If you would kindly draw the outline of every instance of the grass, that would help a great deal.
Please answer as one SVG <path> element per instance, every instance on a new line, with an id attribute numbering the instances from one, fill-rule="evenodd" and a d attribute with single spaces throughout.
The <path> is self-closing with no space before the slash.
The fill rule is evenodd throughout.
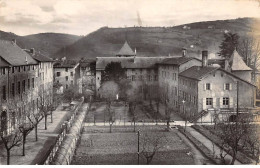
<path id="1" fill-rule="evenodd" d="M 72 164 L 79 165 L 107 164 L 128 165 L 133 165 L 137 164 L 137 144 L 138 144 L 136 132 L 133 132 L 133 128 L 127 127 L 118 126 L 114 126 L 112 133 L 108 133 L 109 128 L 101 127 L 85 127 L 84 131 L 82 135 L 80 143 L 76 151 L 76 154 L 73 159 Z M 194 164 L 193 156 L 186 154 L 191 151 L 190 149 L 182 140 L 177 134 L 177 130 L 173 130 L 169 132 L 164 131 L 165 127 L 161 126 L 143 126 L 137 129 L 140 129 L 140 151 L 143 149 L 144 139 L 145 136 L 153 139 L 157 137 L 162 137 L 159 142 L 160 148 L 158 152 L 155 155 L 151 163 L 152 164 Z M 146 158 L 140 153 L 140 164 L 146 164 Z"/>

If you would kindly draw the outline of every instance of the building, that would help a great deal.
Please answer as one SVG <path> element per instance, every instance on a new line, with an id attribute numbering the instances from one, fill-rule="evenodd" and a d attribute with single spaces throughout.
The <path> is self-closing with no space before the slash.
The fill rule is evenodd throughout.
<path id="1" fill-rule="evenodd" d="M 80 75 L 82 78 L 82 93 L 85 95 L 89 96 L 89 99 L 95 95 L 96 87 L 96 61 L 86 60 L 81 60 L 79 65 L 80 67 Z"/>
<path id="2" fill-rule="evenodd" d="M 161 100 L 165 100 L 166 97 L 168 108 L 172 110 L 170 111 L 175 111 L 175 112 L 179 110 L 179 102 L 178 98 L 179 86 L 179 73 L 180 73 L 189 68 L 193 66 L 200 66 L 202 65 L 201 60 L 197 59 L 198 58 L 189 57 L 186 55 L 186 51 L 184 48 L 183 53 L 183 55 L 181 56 L 176 57 L 166 58 L 158 64 L 158 66 L 159 88 L 162 93 L 160 95 L 165 97 L 161 97 Z"/>
<path id="3" fill-rule="evenodd" d="M 122 67 L 125 71 L 127 78 L 134 87 L 142 94 L 142 98 L 146 100 L 148 96 L 155 95 L 160 97 L 161 103 L 165 104 L 170 112 L 178 112 L 184 116 L 187 114 L 189 120 L 193 122 L 197 122 L 199 118 L 201 122 L 212 122 L 214 115 L 218 114 L 221 119 L 232 116 L 235 111 L 237 97 L 237 93 L 242 96 L 246 97 L 248 99 L 243 98 L 239 99 L 239 108 L 240 112 L 248 112 L 255 107 L 255 98 L 256 88 L 251 82 L 251 70 L 243 61 L 241 56 L 235 51 L 234 52 L 229 60 L 208 60 L 208 52 L 203 50 L 201 59 L 190 57 L 187 53 L 186 49 L 182 49 L 182 55 L 176 56 L 142 57 L 138 56 L 104 57 L 97 57 L 96 66 L 96 91 L 97 95 L 103 97 L 98 93 L 101 86 L 102 72 L 110 62 L 120 62 Z M 126 48 L 130 49 L 124 45 L 120 51 L 123 53 L 122 49 Z M 237 90 L 237 82 L 239 90 Z"/>
<path id="4" fill-rule="evenodd" d="M 8 134 L 20 123 L 26 121 L 26 117 L 28 114 L 28 112 L 38 112 L 38 106 L 41 101 L 39 91 L 39 86 L 44 86 L 46 83 L 38 76 L 42 71 L 41 66 L 41 62 L 34 58 L 29 54 L 16 45 L 16 41 L 15 40 L 11 41 L 0 41 L 0 86 L 1 90 L 0 95 L 0 122 L 1 132 Z M 51 63 L 49 63 L 45 70 L 51 75 L 52 71 Z M 49 97 L 47 97 L 51 99 L 52 95 L 52 90 L 50 87 Z M 52 78 L 48 78 L 48 83 L 52 83 Z"/>
<path id="5" fill-rule="evenodd" d="M 60 90 L 67 89 L 70 87 L 76 86 L 76 89 L 78 93 L 82 93 L 82 79 L 80 76 L 80 70 L 79 63 L 75 62 L 76 61 L 65 60 L 63 61 L 59 61 L 55 62 L 53 67 L 54 71 L 54 82 L 56 83 L 60 83 L 62 88 L 64 88 Z"/>
<path id="6" fill-rule="evenodd" d="M 230 117 L 236 116 L 237 100 L 237 93 L 239 97 L 238 101 L 239 107 L 238 107 L 240 112 L 248 112 L 248 109 L 255 107 L 255 96 L 256 88 L 253 84 L 244 79 L 249 79 L 247 78 L 243 79 L 237 75 L 219 67 L 208 66 L 207 56 L 207 52 L 205 50 L 202 54 L 202 66 L 193 66 L 179 74 L 179 91 L 180 113 L 185 116 L 191 121 L 196 122 L 198 121 L 203 122 L 213 122 L 214 116 L 218 115 L 220 120 L 224 119 L 228 119 Z M 244 75 L 241 77 L 245 77 L 243 72 L 240 73 Z M 248 71 L 247 69 L 244 71 Z"/>

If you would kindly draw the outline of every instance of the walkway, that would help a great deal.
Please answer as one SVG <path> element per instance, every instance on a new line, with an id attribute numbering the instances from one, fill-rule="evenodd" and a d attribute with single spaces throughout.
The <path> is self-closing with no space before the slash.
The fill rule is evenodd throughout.
<path id="1" fill-rule="evenodd" d="M 25 156 L 22 156 L 22 145 L 19 147 L 14 147 L 11 151 L 11 153 L 10 164 L 21 165 L 26 165 L 35 164 L 39 161 L 40 161 L 47 151 L 51 145 L 51 143 L 55 141 L 56 136 L 60 129 L 63 122 L 64 121 L 70 116 L 70 112 L 66 110 L 67 111 L 63 111 L 61 105 L 53 112 L 53 123 L 49 122 L 51 121 L 51 116 L 48 116 L 47 125 L 47 130 L 44 129 L 45 122 L 44 121 L 44 117 L 41 121 L 38 126 L 38 140 L 36 143 L 35 138 L 35 133 L 34 129 L 27 137 L 25 147 Z M 6 163 L 6 151 L 3 145 L 3 143 L 0 147 L 0 165 L 5 165 Z"/>
<path id="2" fill-rule="evenodd" d="M 209 139 L 204 136 L 197 131 L 191 127 L 187 127 L 186 130 L 186 131 L 190 132 L 191 135 L 198 140 L 204 144 L 207 148 L 213 152 L 213 144 L 214 144 L 214 147 L 215 155 L 219 157 L 220 155 L 220 148 L 209 140 Z M 232 160 L 232 156 L 228 155 L 224 158 L 227 160 L 231 160 L 230 161 Z M 240 165 L 241 163 L 237 160 L 236 159 L 234 165 Z M 227 152 L 223 152 L 223 155 L 227 154 L 225 153 Z"/>

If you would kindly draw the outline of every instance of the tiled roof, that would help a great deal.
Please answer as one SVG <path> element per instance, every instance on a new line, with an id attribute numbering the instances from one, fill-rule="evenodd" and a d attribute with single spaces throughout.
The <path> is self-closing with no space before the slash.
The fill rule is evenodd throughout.
<path id="1" fill-rule="evenodd" d="M 53 67 L 56 68 L 74 68 L 78 63 L 75 61 L 68 60 L 64 61 L 59 61 L 55 62 Z"/>
<path id="2" fill-rule="evenodd" d="M 230 58 L 231 68 L 232 71 L 251 71 L 252 69 L 246 65 L 242 58 L 236 50 L 234 50 L 234 51 Z"/>
<path id="3" fill-rule="evenodd" d="M 0 57 L 1 57 L 12 66 L 28 65 L 31 64 L 37 64 L 37 61 L 32 58 L 28 53 L 24 51 L 18 46 L 14 43 L 10 41 L 6 41 L 0 40 Z M 26 61 L 27 59 L 27 63 Z"/>
<path id="4" fill-rule="evenodd" d="M 215 67 L 204 67 L 198 66 L 194 66 L 180 73 L 179 75 L 182 76 L 189 78 L 195 79 L 198 80 L 202 79 L 202 77 L 203 77 L 209 73 L 214 71 L 219 68 Z"/>
<path id="5" fill-rule="evenodd" d="M 135 56 L 136 55 L 130 47 L 126 41 L 123 46 L 117 54 L 117 56 Z"/>
<path id="6" fill-rule="evenodd" d="M 112 62 L 120 62 L 123 69 L 124 68 L 154 68 L 157 63 L 159 63 L 165 59 L 170 57 L 166 57 L 164 56 L 162 57 L 97 57 L 96 65 L 96 69 L 102 70 L 105 69 L 106 65 Z"/>
<path id="7" fill-rule="evenodd" d="M 54 62 L 52 59 L 39 53 L 35 53 L 35 55 L 32 55 L 33 58 L 40 62 Z"/>
<path id="8" fill-rule="evenodd" d="M 180 56 L 182 57 L 175 57 L 167 58 L 158 64 L 176 65 L 180 65 L 184 63 L 193 59 L 197 59 L 197 60 L 202 61 L 196 58 L 192 57 L 186 57 Z"/>
<path id="9" fill-rule="evenodd" d="M 229 72 L 221 68 L 217 67 L 209 67 L 211 66 L 205 67 L 198 66 L 194 66 L 180 73 L 179 75 L 185 77 L 197 80 L 200 80 L 205 77 L 212 72 L 217 71 L 215 70 L 220 70 L 225 73 L 230 75 L 242 81 L 254 86 L 253 84 L 245 80 L 244 80 L 237 76 L 232 73 Z"/>

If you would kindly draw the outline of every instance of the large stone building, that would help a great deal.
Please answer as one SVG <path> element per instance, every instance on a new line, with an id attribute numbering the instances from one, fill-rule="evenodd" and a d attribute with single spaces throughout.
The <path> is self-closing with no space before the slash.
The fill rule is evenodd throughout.
<path id="1" fill-rule="evenodd" d="M 40 96 L 42 96 L 39 91 L 40 90 L 39 86 L 45 86 L 46 82 L 49 85 L 51 85 L 53 79 L 49 77 L 52 75 L 52 62 L 50 61 L 35 59 L 29 54 L 18 46 L 16 44 L 15 40 L 12 41 L 0 41 L 0 86 L 1 90 L 0 95 L 0 130 L 5 134 L 9 133 L 20 123 L 26 120 L 27 113 L 33 113 L 38 112 L 38 106 L 41 101 Z M 48 88 L 51 89 L 49 93 L 45 100 L 47 102 L 52 102 L 52 88 Z M 41 79 L 40 75 L 43 71 L 47 72 L 45 77 Z"/>
<path id="2" fill-rule="evenodd" d="M 216 64 L 209 66 L 207 51 L 202 52 L 202 59 L 193 58 L 188 55 L 184 48 L 181 56 L 139 57 L 141 56 L 132 55 L 137 53 L 133 51 L 126 42 L 116 57 L 97 57 L 96 66 L 96 92 L 99 97 L 99 90 L 101 86 L 102 72 L 110 62 L 120 62 L 122 67 L 125 71 L 127 78 L 130 82 L 142 94 L 144 100 L 146 99 L 147 93 L 151 92 L 158 96 L 159 94 L 162 103 L 167 103 L 170 112 L 178 112 L 187 115 L 190 121 L 196 122 L 199 118 L 201 122 L 211 122 L 216 113 L 220 114 L 220 118 L 221 118 L 233 115 L 236 101 L 237 101 L 237 89 L 236 85 L 238 82 L 239 88 L 238 95 L 247 97 L 239 99 L 239 110 L 244 111 L 241 109 L 252 109 L 255 105 L 255 87 L 251 82 L 251 70 L 243 61 L 241 57 L 235 50 L 230 59 L 231 60 L 221 61 L 221 63 L 226 67 L 222 68 Z"/>

